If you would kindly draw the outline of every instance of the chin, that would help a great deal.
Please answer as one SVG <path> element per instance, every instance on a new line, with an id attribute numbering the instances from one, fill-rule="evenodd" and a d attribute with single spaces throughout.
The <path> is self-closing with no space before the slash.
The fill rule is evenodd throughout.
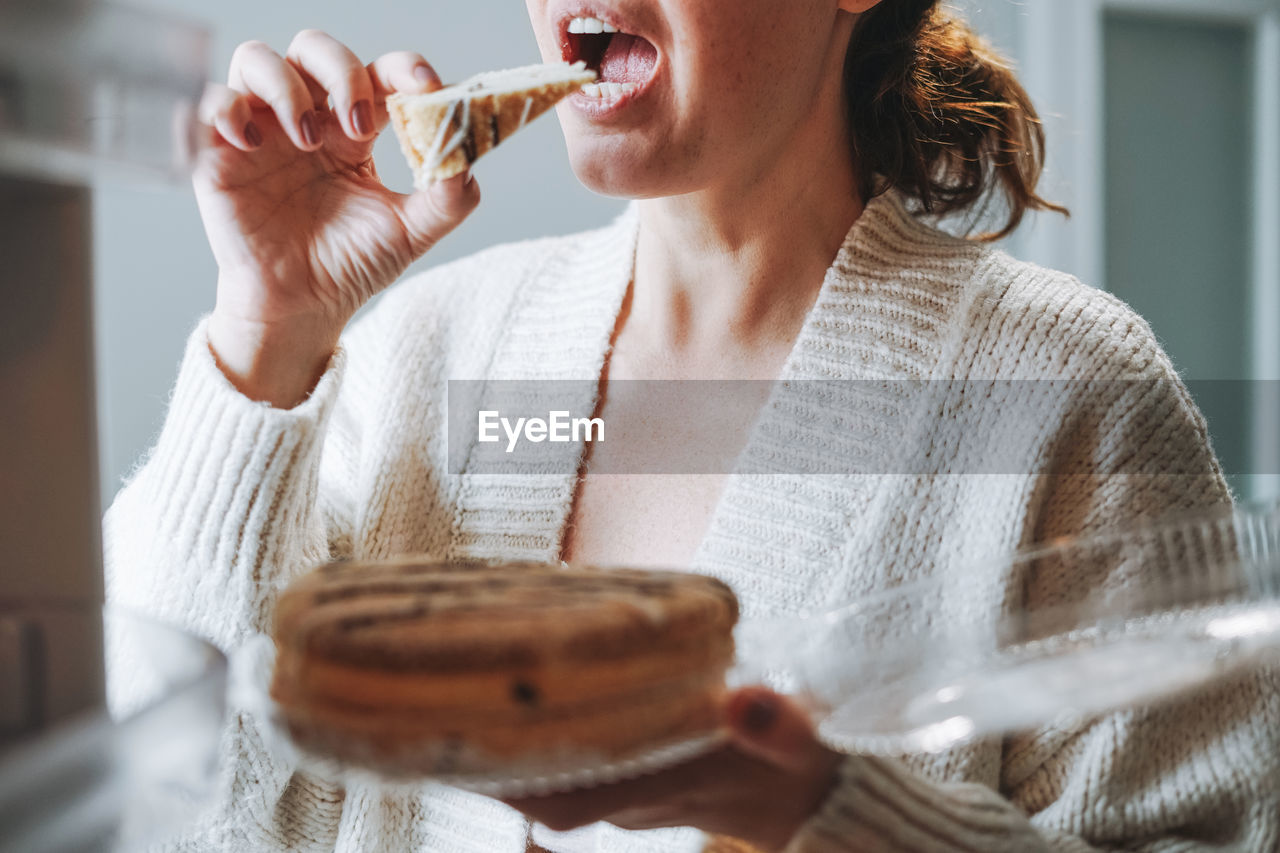
<path id="1" fill-rule="evenodd" d="M 594 157 L 571 157 L 571 165 L 578 180 L 588 189 L 597 194 L 610 197 L 633 199 L 651 197 L 657 193 L 649 186 L 652 182 L 639 170 L 627 167 L 621 167 L 615 162 L 611 162 L 604 158 Z"/>
<path id="2" fill-rule="evenodd" d="M 682 194 L 690 190 L 670 167 L 669 159 L 639 150 L 618 140 L 578 139 L 567 133 L 567 144 L 571 166 L 578 180 L 589 190 L 603 196 L 632 199 L 654 198 Z"/>

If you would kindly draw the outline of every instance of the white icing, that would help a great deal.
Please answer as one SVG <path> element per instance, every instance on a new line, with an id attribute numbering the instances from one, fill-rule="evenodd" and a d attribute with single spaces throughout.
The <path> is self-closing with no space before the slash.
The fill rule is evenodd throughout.
<path id="1" fill-rule="evenodd" d="M 584 62 L 580 61 L 572 64 L 561 63 L 527 66 L 520 68 L 480 73 L 457 85 L 464 88 L 479 83 L 486 91 L 499 92 L 513 92 L 559 82 L 590 82 L 596 79 L 595 72 L 587 69 Z"/>
<path id="2" fill-rule="evenodd" d="M 532 96 L 526 96 L 523 110 L 517 128 L 517 130 L 524 127 L 527 122 L 533 104 L 533 100 Z"/>
<path id="3" fill-rule="evenodd" d="M 432 158 L 427 171 L 434 171 L 447 155 L 443 153 L 444 143 L 444 136 L 458 107 L 458 101 L 451 101 L 449 108 L 439 126 L 430 148 L 425 153 L 424 160 L 428 157 Z"/>
<path id="4" fill-rule="evenodd" d="M 464 98 L 450 102 L 449 110 L 437 133 L 437 140 L 441 137 L 451 122 L 460 103 L 462 111 L 459 128 L 450 139 L 442 144 L 433 143 L 429 172 L 434 172 L 443 162 L 467 137 L 470 132 L 470 99 Z"/>
<path id="5" fill-rule="evenodd" d="M 457 84 L 424 94 L 408 96 L 416 102 L 427 104 L 448 102 L 479 94 L 510 94 L 558 83 L 588 83 L 596 80 L 596 74 L 585 67 L 585 63 L 577 62 L 572 65 L 565 63 L 530 66 L 521 68 L 480 73 Z"/>

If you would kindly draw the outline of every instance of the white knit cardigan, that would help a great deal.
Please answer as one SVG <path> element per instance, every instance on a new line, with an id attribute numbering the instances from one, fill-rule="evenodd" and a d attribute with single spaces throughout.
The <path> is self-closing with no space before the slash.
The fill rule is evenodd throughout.
<path id="1" fill-rule="evenodd" d="M 801 428 L 831 405 L 820 383 L 779 382 L 737 464 L 752 475 L 731 477 L 689 569 L 721 577 L 737 591 L 745 614 L 795 612 L 971 566 L 1030 542 L 1230 500 L 1198 414 L 1146 324 L 1118 300 L 1071 279 L 926 227 L 893 195 L 870 202 L 838 252 L 783 370 L 781 379 L 1155 378 L 1150 394 L 1119 393 L 1090 430 L 1060 411 L 1022 452 L 1018 473 L 978 474 L 967 468 L 976 445 L 1000 435 L 997 406 L 953 436 L 942 419 L 927 440 L 906 440 L 897 425 L 910 383 L 846 383 L 850 393 L 876 393 L 859 405 L 845 440 L 818 439 Z M 373 559 L 401 554 L 558 560 L 577 476 L 450 474 L 445 433 L 447 379 L 597 379 L 632 271 L 638 220 L 634 207 L 606 228 L 581 235 L 501 246 L 400 283 L 350 329 L 311 397 L 290 411 L 250 402 L 228 383 L 212 360 L 203 323 L 191 337 L 158 443 L 106 514 L 109 597 L 183 626 L 232 653 L 255 633 L 269 633 L 273 601 L 289 579 L 336 554 Z M 982 740 L 935 755 L 902 761 L 851 755 L 831 796 L 793 841 L 793 850 L 1018 851 L 1280 849 L 1280 699 L 1273 673 L 1258 673 L 1175 703 L 1115 714 L 1081 725 Z M 266 741 L 254 712 L 237 710 L 224 735 L 221 804 L 170 849 L 510 853 L 523 851 L 528 828 L 521 815 L 494 801 L 434 784 L 410 791 L 338 785 L 297 770 Z M 889 443 L 931 460 L 929 471 L 801 476 L 816 456 L 875 454 Z M 632 833 L 606 827 L 592 842 L 602 851 L 668 851 L 699 846 L 692 830 Z M 972 580 L 1016 601 L 1070 595 L 1100 580 L 1089 576 L 1040 582 L 996 576 Z M 1065 458 L 1097 469 L 1097 476 L 1051 476 Z"/>

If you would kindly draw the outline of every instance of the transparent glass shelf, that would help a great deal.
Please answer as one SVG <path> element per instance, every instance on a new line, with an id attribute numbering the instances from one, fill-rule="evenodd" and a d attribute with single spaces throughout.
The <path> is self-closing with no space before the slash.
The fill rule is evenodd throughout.
<path id="1" fill-rule="evenodd" d="M 211 800 L 226 702 L 226 660 L 215 647 L 182 631 L 110 607 L 105 610 L 108 712 L 73 721 L 0 756 L 0 850 L 45 853 L 56 851 L 138 851 L 161 840 L 196 817 Z"/>
<path id="2" fill-rule="evenodd" d="M 202 27 L 169 15 L 109 3 L 78 0 L 40 0 L 36 2 L 0 3 L 0 174 L 78 184 L 102 175 L 148 180 L 170 180 L 187 174 L 196 145 L 196 108 L 208 71 L 208 34 Z"/>

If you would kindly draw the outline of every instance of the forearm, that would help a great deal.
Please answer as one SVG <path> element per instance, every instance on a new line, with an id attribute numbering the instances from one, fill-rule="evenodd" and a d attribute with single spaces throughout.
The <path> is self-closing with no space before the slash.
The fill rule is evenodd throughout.
<path id="1" fill-rule="evenodd" d="M 1052 851 L 1058 853 L 1093 851 L 1189 851 L 1270 850 L 1280 846 L 1280 735 L 1280 675 L 1274 669 L 1259 669 L 1149 709 L 1113 713 L 1077 730 L 1046 730 L 1010 740 L 1004 747 L 1001 792 L 985 785 L 928 778 L 894 760 L 854 756 L 844 762 L 836 788 L 794 839 L 787 853 L 833 853 L 837 851 Z"/>
<path id="2" fill-rule="evenodd" d="M 980 851 L 984 853 L 1033 853 L 1052 849 L 1021 811 L 990 789 L 976 784 L 937 784 L 924 779 L 893 760 L 853 755 L 843 763 L 837 785 L 818 812 L 804 826 L 787 848 L 787 853 L 834 853 L 848 851 Z"/>

